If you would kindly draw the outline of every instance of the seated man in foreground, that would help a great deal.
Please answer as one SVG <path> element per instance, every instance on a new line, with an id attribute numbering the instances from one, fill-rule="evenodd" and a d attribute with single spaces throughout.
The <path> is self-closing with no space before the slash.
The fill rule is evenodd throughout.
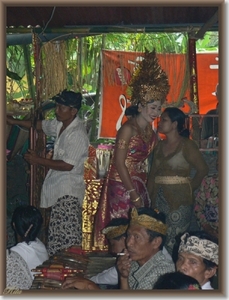
<path id="1" fill-rule="evenodd" d="M 172 261 L 168 260 L 162 252 L 163 246 L 165 241 L 167 229 L 165 222 L 165 215 L 151 208 L 144 208 L 142 207 L 138 209 L 132 208 L 131 215 L 130 224 L 127 230 L 126 244 L 127 248 L 123 251 L 123 255 L 118 258 L 117 267 L 120 277 L 120 289 L 137 290 L 141 289 L 145 290 L 149 290 L 153 289 L 154 284 L 161 275 L 175 270 L 175 267 Z"/>
<path id="2" fill-rule="evenodd" d="M 105 234 L 109 244 L 109 251 L 112 255 L 117 256 L 118 253 L 122 252 L 125 247 L 126 249 L 126 232 L 128 227 L 129 221 L 129 219 L 125 218 L 113 218 L 108 224 L 102 231 L 103 234 Z M 118 274 L 117 270 L 116 265 L 112 267 L 111 267 L 96 275 L 90 278 L 90 280 L 97 284 L 101 285 L 105 284 L 108 285 L 117 286 L 118 284 Z M 162 251 L 165 256 L 167 259 L 172 261 L 172 258 L 164 246 L 162 250 Z"/>
<path id="3" fill-rule="evenodd" d="M 109 244 L 109 252 L 115 256 L 125 248 L 126 233 L 127 227 L 128 229 L 129 220 L 126 218 L 113 218 L 108 224 L 102 231 L 103 234 L 105 234 Z M 118 285 L 118 275 L 116 267 L 117 266 L 113 266 L 94 276 L 90 278 L 90 280 L 97 284 L 103 284 L 114 285 L 114 286 Z"/>
<path id="4" fill-rule="evenodd" d="M 211 285 L 211 280 L 217 271 L 218 265 L 218 242 L 216 238 L 211 236 L 203 231 L 197 231 L 199 232 L 186 233 L 180 237 L 181 239 L 178 252 L 178 258 L 176 262 L 176 269 L 181 272 L 194 278 L 198 281 L 202 289 L 209 290 L 214 288 Z"/>
<path id="5" fill-rule="evenodd" d="M 117 260 L 117 266 L 120 282 L 120 289 L 127 289 L 134 290 L 138 289 L 151 290 L 159 277 L 161 275 L 166 273 L 175 271 L 174 263 L 166 258 L 162 251 L 166 235 L 167 227 L 165 224 L 165 215 L 151 208 L 138 208 L 140 209 L 133 208 L 131 212 L 130 224 L 127 230 L 126 247 Z M 76 279 L 66 279 L 62 287 L 65 289 L 69 288 L 84 289 L 100 289 L 93 281 L 80 277 Z"/>

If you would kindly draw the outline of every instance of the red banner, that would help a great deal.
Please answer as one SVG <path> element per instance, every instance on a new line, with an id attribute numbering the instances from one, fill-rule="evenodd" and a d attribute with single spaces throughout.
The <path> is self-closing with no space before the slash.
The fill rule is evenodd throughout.
<path id="1" fill-rule="evenodd" d="M 139 62 L 143 59 L 142 52 L 132 52 L 120 51 L 102 50 L 102 97 L 100 111 L 100 121 L 99 138 L 115 138 L 117 131 L 126 120 L 124 114 L 126 107 L 130 106 L 129 97 L 127 90 L 128 84 L 135 68 L 137 67 Z M 211 109 L 215 108 L 217 102 L 216 97 L 212 94 L 215 90 L 216 85 L 218 81 L 218 53 L 210 54 L 196 54 L 197 64 L 198 91 L 199 107 L 199 114 L 204 114 Z M 187 56 L 183 54 L 157 54 L 161 66 L 168 76 L 170 86 L 170 90 L 166 101 L 174 103 L 178 99 L 182 89 L 184 88 L 183 84 L 186 72 L 185 66 L 188 64 Z M 185 88 L 186 91 L 184 96 L 189 100 L 190 100 L 189 88 Z"/>

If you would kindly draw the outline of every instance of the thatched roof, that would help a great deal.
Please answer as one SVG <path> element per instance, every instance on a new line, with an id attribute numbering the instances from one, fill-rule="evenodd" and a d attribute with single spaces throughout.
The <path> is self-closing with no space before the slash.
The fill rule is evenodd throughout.
<path id="1" fill-rule="evenodd" d="M 148 32 L 157 31 L 175 31 L 185 28 L 200 28 L 213 17 L 219 8 L 219 4 L 206 4 L 205 0 L 205 5 L 193 6 L 188 2 L 188 6 L 172 6 L 160 5 L 154 6 L 150 5 L 140 6 L 78 6 L 70 5 L 72 6 L 57 5 L 56 7 L 52 6 L 29 6 L 15 5 L 6 7 L 6 27 L 18 27 L 22 26 L 26 29 L 29 25 L 33 27 L 39 26 L 47 30 L 51 28 L 56 30 L 71 29 L 75 29 L 80 28 L 86 32 L 102 32 L 117 31 L 115 32 L 142 31 Z M 214 30 L 218 30 L 218 24 L 217 22 L 209 29 Z"/>

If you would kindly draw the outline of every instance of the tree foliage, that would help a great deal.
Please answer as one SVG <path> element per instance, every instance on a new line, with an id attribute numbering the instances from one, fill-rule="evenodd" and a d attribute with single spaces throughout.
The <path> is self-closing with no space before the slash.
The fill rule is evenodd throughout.
<path id="1" fill-rule="evenodd" d="M 157 53 L 187 53 L 187 46 L 188 34 L 183 32 L 181 33 L 111 33 L 80 38 L 76 38 L 65 41 L 67 51 L 66 55 L 67 59 L 67 89 L 81 91 L 85 94 L 95 93 L 98 87 L 99 69 L 101 58 L 101 49 L 127 51 L 137 51 L 142 52 L 146 49 L 150 51 L 155 49 Z M 30 69 L 26 68 L 25 47 L 17 45 L 18 46 L 8 46 L 6 50 L 6 65 L 7 69 L 6 84 L 6 100 L 13 99 L 32 98 L 31 91 L 34 90 L 28 87 L 33 83 L 35 91 L 35 65 L 32 45 L 26 45 L 26 51 L 31 63 Z M 196 41 L 196 51 L 201 52 L 218 51 L 218 32 L 207 32 L 202 40 Z M 89 120 L 93 120 L 94 106 L 94 99 L 89 105 L 85 101 L 83 104 L 81 116 Z M 28 78 L 32 81 L 28 85 Z"/>

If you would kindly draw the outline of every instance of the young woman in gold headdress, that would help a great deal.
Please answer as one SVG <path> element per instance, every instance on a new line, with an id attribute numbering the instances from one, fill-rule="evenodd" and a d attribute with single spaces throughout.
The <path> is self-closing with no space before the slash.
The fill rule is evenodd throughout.
<path id="1" fill-rule="evenodd" d="M 169 90 L 168 79 L 165 73 L 159 66 L 155 51 L 151 52 L 146 51 L 144 59 L 140 64 L 139 67 L 133 75 L 129 86 L 131 93 L 131 105 L 128 109 L 127 115 L 131 116 L 122 126 L 117 133 L 114 153 L 108 173 L 103 195 L 99 207 L 94 224 L 95 232 L 94 240 L 98 240 L 99 231 L 113 218 L 128 217 L 129 209 L 133 207 L 150 206 L 150 201 L 146 187 L 147 172 L 146 161 L 157 141 L 157 136 L 152 127 L 152 122 L 160 115 L 162 103 L 166 100 L 166 96 Z"/>

